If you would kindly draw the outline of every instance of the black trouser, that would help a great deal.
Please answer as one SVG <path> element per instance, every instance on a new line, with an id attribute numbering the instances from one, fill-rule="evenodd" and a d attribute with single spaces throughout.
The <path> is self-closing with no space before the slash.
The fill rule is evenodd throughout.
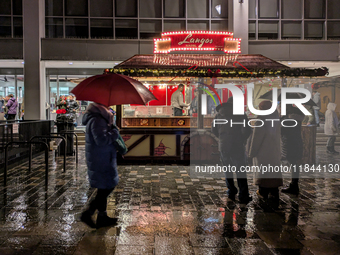
<path id="1" fill-rule="evenodd" d="M 183 114 L 182 109 L 176 107 L 172 108 L 174 109 L 174 116 L 183 116 Z"/>
<path id="2" fill-rule="evenodd" d="M 236 170 L 237 181 L 239 189 L 239 199 L 246 199 L 249 197 L 249 193 L 247 180 L 247 176 L 246 172 L 241 172 L 239 167 L 247 165 L 246 164 L 245 157 L 245 153 L 241 152 L 238 154 L 231 155 L 226 153 L 221 152 L 221 160 L 224 166 L 235 166 L 237 171 Z M 228 189 L 227 194 L 230 195 L 235 195 L 237 192 L 237 188 L 236 188 L 234 183 L 233 172 L 227 172 L 229 171 L 225 172 L 226 181 L 226 185 Z"/>
<path id="3" fill-rule="evenodd" d="M 114 189 L 97 189 L 97 193 L 95 198 L 91 201 L 89 207 L 89 211 L 92 213 L 94 213 L 96 209 L 100 212 L 105 212 L 107 207 L 107 198 L 113 190 Z"/>
<path id="4" fill-rule="evenodd" d="M 267 188 L 259 186 L 259 188 L 260 194 L 267 197 L 269 194 L 269 193 L 276 198 L 280 197 L 279 196 L 279 189 L 277 188 Z"/>
<path id="5" fill-rule="evenodd" d="M 297 161 L 299 160 L 295 159 L 288 159 L 289 164 L 293 165 L 292 166 L 292 184 L 297 185 L 299 180 L 299 165 L 297 165 Z M 295 168 L 295 172 L 294 170 Z"/>
<path id="6" fill-rule="evenodd" d="M 17 114 L 7 114 L 7 120 L 14 120 L 16 115 Z"/>
<path id="7" fill-rule="evenodd" d="M 329 136 L 327 143 L 327 147 L 334 147 L 335 142 L 336 140 L 336 136 Z"/>

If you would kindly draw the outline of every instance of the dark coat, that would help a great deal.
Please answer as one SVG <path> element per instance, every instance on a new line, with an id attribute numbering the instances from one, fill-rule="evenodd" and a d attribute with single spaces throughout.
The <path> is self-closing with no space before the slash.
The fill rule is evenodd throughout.
<path id="1" fill-rule="evenodd" d="M 78 110 L 79 108 L 79 107 L 78 103 L 74 100 L 69 100 L 68 103 L 69 108 L 68 106 L 69 113 L 70 111 L 72 114 L 73 110 Z"/>
<path id="2" fill-rule="evenodd" d="M 287 107 L 287 115 L 282 117 L 281 121 L 285 119 L 294 119 L 298 123 L 296 127 L 287 127 L 281 126 L 282 158 L 289 161 L 289 162 L 293 162 L 299 160 L 303 157 L 303 143 L 301 134 L 301 130 L 302 120 L 304 119 L 304 115 L 297 108 L 291 107 L 288 111 Z M 288 126 L 294 125 L 294 121 L 285 121 L 284 124 Z"/>
<path id="3" fill-rule="evenodd" d="M 118 137 L 119 133 L 117 129 L 112 128 L 113 116 L 111 112 L 103 106 L 95 103 L 91 103 L 83 117 L 83 124 L 86 125 L 86 144 L 85 148 L 86 156 L 86 160 L 88 168 L 88 174 L 91 187 L 102 189 L 113 189 L 118 183 L 119 179 L 118 175 L 116 158 L 117 156 L 117 149 L 114 144 L 114 143 Z"/>
<path id="4" fill-rule="evenodd" d="M 260 128 L 261 122 L 257 122 L 254 128 L 252 136 L 250 140 L 250 144 L 249 157 L 253 159 L 253 166 L 262 166 L 260 165 L 269 166 L 280 166 L 281 162 L 281 127 L 280 122 L 274 121 L 272 122 L 264 120 L 269 119 L 279 119 L 278 111 L 276 111 L 270 115 L 264 116 L 258 116 L 257 118 L 262 120 L 265 123 Z M 283 185 L 282 176 L 282 172 L 269 172 L 265 173 L 255 172 L 254 176 L 255 178 L 255 184 L 261 187 L 270 188 L 275 188 Z"/>
<path id="5" fill-rule="evenodd" d="M 212 125 L 212 130 L 213 134 L 219 138 L 219 149 L 223 154 L 234 155 L 240 155 L 245 153 L 245 145 L 248 138 L 251 132 L 251 128 L 248 125 L 248 119 L 246 115 L 233 115 L 233 108 L 232 103 L 227 102 L 216 107 L 217 113 L 214 119 L 225 119 L 229 122 L 226 124 L 219 124 L 214 127 Z M 239 124 L 233 125 L 231 128 L 230 121 L 232 120 L 234 124 L 236 122 L 245 122 L 245 127 Z"/>

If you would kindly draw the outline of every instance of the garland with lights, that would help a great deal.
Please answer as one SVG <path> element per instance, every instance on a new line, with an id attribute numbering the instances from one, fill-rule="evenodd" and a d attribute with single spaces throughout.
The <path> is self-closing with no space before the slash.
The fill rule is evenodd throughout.
<path id="1" fill-rule="evenodd" d="M 328 69 L 324 67 L 316 69 L 311 69 L 295 68 L 276 70 L 278 69 L 267 69 L 249 70 L 249 71 L 242 69 L 199 69 L 201 68 L 193 69 L 164 69 L 132 68 L 123 68 L 105 69 L 104 73 L 114 73 L 126 75 L 132 77 L 173 77 L 177 76 L 182 77 L 215 77 L 232 78 L 236 77 L 245 78 L 277 77 L 297 77 L 308 76 L 306 77 L 324 76 L 328 74 Z"/>

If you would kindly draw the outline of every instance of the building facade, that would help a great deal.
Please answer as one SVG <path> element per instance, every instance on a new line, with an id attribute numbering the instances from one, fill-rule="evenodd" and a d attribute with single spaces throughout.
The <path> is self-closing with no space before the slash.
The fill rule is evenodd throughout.
<path id="1" fill-rule="evenodd" d="M 25 119 L 43 119 L 51 117 L 46 106 L 54 104 L 57 97 L 62 94 L 67 94 L 76 84 L 77 79 L 101 73 L 104 68 L 111 68 L 116 64 L 136 54 L 153 54 L 153 38 L 159 38 L 162 31 L 195 30 L 233 31 L 235 37 L 242 38 L 241 51 L 246 54 L 260 54 L 292 66 L 310 67 L 329 66 L 331 75 L 340 75 L 340 11 L 340 1 L 336 0 L 123 0 L 1 0 L 0 5 L 0 97 L 14 92 L 20 101 L 25 103 Z"/>

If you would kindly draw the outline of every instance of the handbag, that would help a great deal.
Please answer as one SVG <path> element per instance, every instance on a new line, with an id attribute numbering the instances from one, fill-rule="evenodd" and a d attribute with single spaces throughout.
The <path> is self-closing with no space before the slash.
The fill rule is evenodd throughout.
<path id="1" fill-rule="evenodd" d="M 126 146 L 124 141 L 120 135 L 121 134 L 118 134 L 118 138 L 115 140 L 114 144 L 119 154 L 120 153 L 121 155 L 125 155 L 128 151 L 127 147 Z"/>

